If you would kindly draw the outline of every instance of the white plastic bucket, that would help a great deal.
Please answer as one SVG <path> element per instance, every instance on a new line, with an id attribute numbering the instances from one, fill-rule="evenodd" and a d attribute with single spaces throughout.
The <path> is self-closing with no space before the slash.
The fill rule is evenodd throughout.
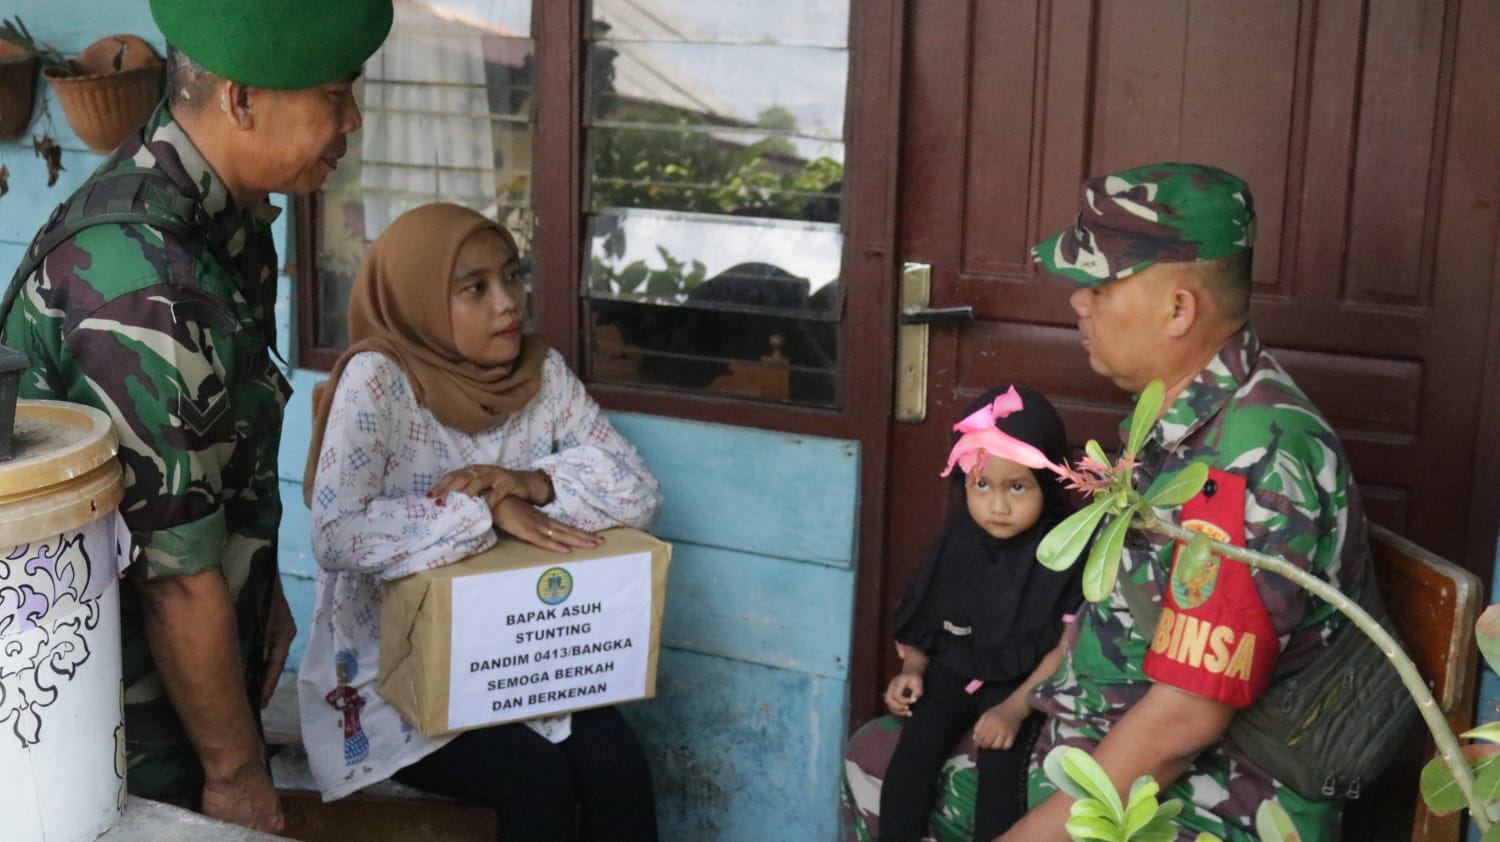
<path id="1" fill-rule="evenodd" d="M 17 407 L 12 460 L 0 464 L 0 820 L 7 842 L 80 842 L 97 838 L 119 818 L 125 799 L 120 623 L 118 579 L 129 557 L 129 536 L 117 512 L 123 489 L 114 433 L 107 415 L 89 407 L 50 401 L 20 401 Z"/>

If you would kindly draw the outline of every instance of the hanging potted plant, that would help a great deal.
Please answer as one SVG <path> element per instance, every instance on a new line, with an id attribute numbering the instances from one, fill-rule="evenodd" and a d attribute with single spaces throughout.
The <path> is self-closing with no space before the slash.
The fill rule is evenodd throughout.
<path id="1" fill-rule="evenodd" d="M 29 122 L 32 113 L 36 74 L 39 60 L 21 47 L 7 41 L 0 41 L 0 140 L 10 140 L 20 136 Z"/>
<path id="2" fill-rule="evenodd" d="M 30 121 L 33 109 L 36 76 L 39 66 L 44 63 L 65 66 L 67 61 L 59 52 L 36 42 L 18 16 L 14 21 L 7 19 L 0 23 L 0 141 L 15 139 L 23 134 Z"/>
<path id="3" fill-rule="evenodd" d="M 146 122 L 160 98 L 164 67 L 162 60 L 147 42 L 135 36 L 121 34 L 102 38 L 83 50 L 74 60 L 63 66 L 49 65 L 43 69 L 43 74 L 57 95 L 67 120 L 89 149 L 97 153 L 109 153 L 122 139 Z"/>

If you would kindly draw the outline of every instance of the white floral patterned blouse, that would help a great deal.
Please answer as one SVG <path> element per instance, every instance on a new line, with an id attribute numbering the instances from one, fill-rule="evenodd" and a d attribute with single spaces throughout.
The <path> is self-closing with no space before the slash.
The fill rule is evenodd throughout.
<path id="1" fill-rule="evenodd" d="M 551 477 L 557 498 L 541 510 L 552 518 L 591 532 L 614 526 L 648 527 L 662 508 L 658 484 L 634 448 L 611 425 L 554 349 L 543 364 L 541 389 L 523 410 L 492 429 L 473 435 L 444 426 L 414 398 L 404 372 L 384 355 L 368 351 L 350 359 L 335 389 L 312 495 L 313 550 L 319 565 L 312 622 L 298 677 L 300 720 L 311 767 L 325 800 L 335 799 L 382 780 L 441 747 L 452 737 L 424 738 L 377 693 L 382 582 L 453 562 L 490 547 L 496 540 L 488 508 L 479 499 L 454 492 L 440 502 L 425 495 L 443 474 L 474 464 L 491 464 L 515 470 L 544 469 Z M 565 715 L 527 723 L 554 742 L 567 737 L 569 721 Z"/>

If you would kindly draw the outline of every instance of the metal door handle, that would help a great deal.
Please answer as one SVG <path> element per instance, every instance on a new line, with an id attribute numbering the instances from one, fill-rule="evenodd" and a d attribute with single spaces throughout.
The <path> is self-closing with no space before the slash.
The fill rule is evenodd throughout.
<path id="1" fill-rule="evenodd" d="M 901 312 L 899 320 L 902 325 L 917 325 L 950 324 L 970 321 L 974 319 L 973 307 L 968 305 L 945 307 L 910 307 Z"/>

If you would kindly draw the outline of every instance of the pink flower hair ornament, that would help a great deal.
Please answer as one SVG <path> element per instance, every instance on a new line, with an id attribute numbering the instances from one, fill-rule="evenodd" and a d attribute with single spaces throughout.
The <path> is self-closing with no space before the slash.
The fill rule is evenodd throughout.
<path id="1" fill-rule="evenodd" d="M 956 464 L 966 475 L 983 471 L 991 455 L 1003 458 L 1032 469 L 1047 469 L 1064 476 L 1071 473 L 1065 466 L 1052 462 L 1037 448 L 998 429 L 996 421 L 1023 409 L 1022 399 L 1013 386 L 989 405 L 981 408 L 954 425 L 953 430 L 962 434 L 950 452 L 947 465 L 941 476 L 948 477 Z"/>

